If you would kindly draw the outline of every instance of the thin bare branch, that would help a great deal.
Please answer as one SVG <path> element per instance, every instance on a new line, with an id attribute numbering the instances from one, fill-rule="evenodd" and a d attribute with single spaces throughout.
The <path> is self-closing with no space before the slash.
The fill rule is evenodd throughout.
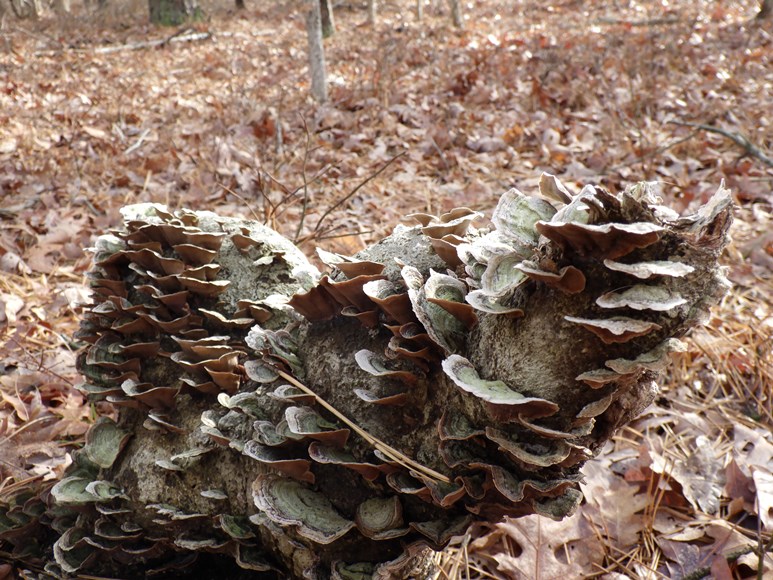
<path id="1" fill-rule="evenodd" d="M 241 201 L 247 208 L 255 219 L 260 222 L 262 221 L 254 210 L 244 198 L 223 184 L 221 183 L 217 183 L 223 190 L 232 195 Z"/>
<path id="2" fill-rule="evenodd" d="M 721 135 L 729 139 L 745 150 L 746 154 L 751 156 L 759 160 L 768 166 L 773 168 L 773 159 L 766 155 L 746 137 L 740 133 L 728 131 L 724 129 L 711 125 L 701 124 L 672 120 L 670 124 L 689 127 Z"/>
<path id="3" fill-rule="evenodd" d="M 390 159 L 387 163 L 374 173 L 358 184 L 355 188 L 325 211 L 318 221 L 314 229 L 315 232 L 318 231 L 322 223 L 328 216 L 332 212 L 343 204 L 356 194 L 360 189 L 379 175 L 384 171 L 395 161 L 406 154 L 408 152 L 404 151 Z"/>
<path id="4" fill-rule="evenodd" d="M 302 173 L 303 183 L 302 187 L 303 191 L 303 197 L 301 213 L 299 218 L 294 237 L 294 242 L 297 242 L 304 225 L 308 204 L 308 186 L 306 169 L 307 165 L 311 139 L 309 130 L 305 118 L 301 115 L 301 119 L 304 128 L 306 139 L 302 169 Z"/>

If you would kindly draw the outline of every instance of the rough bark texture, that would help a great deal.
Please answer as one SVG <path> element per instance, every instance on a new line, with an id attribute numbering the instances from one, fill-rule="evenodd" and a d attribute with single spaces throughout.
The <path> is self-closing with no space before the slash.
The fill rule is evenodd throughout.
<path id="1" fill-rule="evenodd" d="M 322 103 L 327 102 L 327 93 L 326 70 L 323 41 L 322 22 L 320 3 L 318 0 L 310 0 L 310 10 L 307 15 L 307 32 L 309 51 L 309 62 L 311 82 L 311 94 L 317 102 Z"/>
<path id="2" fill-rule="evenodd" d="M 167 26 L 177 26 L 197 16 L 198 8 L 198 0 L 148 0 L 150 20 L 153 24 Z"/>
<path id="3" fill-rule="evenodd" d="M 321 22 L 322 38 L 328 38 L 334 35 L 336 30 L 333 8 L 331 0 L 319 0 Z"/>
<path id="4" fill-rule="evenodd" d="M 770 19 L 773 14 L 773 0 L 761 0 L 760 4 L 760 8 L 756 17 L 759 20 L 763 20 Z"/>
<path id="5" fill-rule="evenodd" d="M 464 25 L 463 20 L 462 11 L 461 0 L 449 0 L 453 25 L 458 28 L 463 28 Z"/>
<path id="6" fill-rule="evenodd" d="M 88 343 L 78 361 L 87 381 L 81 388 L 94 399 L 108 399 L 120 409 L 118 423 L 103 418 L 93 427 L 66 478 L 40 497 L 23 496 L 0 508 L 0 541 L 28 551 L 29 537 L 47 526 L 57 538 L 48 572 L 62 577 L 90 571 L 120 577 L 166 574 L 221 558 L 248 570 L 292 578 L 402 578 L 426 576 L 427 548 L 440 548 L 475 521 L 535 513 L 558 519 L 572 513 L 582 498 L 577 488 L 582 464 L 618 429 L 652 401 L 657 389 L 653 381 L 690 327 L 702 322 L 727 285 L 717 265 L 731 217 L 731 198 L 724 188 L 696 214 L 681 218 L 663 208 L 645 183 L 616 196 L 589 185 L 574 196 L 551 176 L 543 176 L 539 198 L 512 190 L 503 195 L 488 228 L 477 230 L 469 225 L 481 215 L 464 208 L 439 216 L 417 215 L 418 227 L 398 227 L 392 235 L 353 258 L 321 253 L 332 272 L 323 278 L 287 240 L 259 224 L 202 212 L 171 213 L 152 205 L 128 207 L 125 230 L 99 239 L 92 276 L 95 304 L 83 320 L 79 338 Z"/>
<path id="7" fill-rule="evenodd" d="M 376 21 L 377 13 L 377 0 L 368 0 L 368 23 L 371 25 L 375 25 Z"/>

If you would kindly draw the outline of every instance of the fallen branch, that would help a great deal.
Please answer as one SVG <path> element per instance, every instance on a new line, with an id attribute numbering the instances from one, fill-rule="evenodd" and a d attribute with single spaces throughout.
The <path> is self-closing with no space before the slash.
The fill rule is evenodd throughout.
<path id="1" fill-rule="evenodd" d="M 197 32 L 195 33 L 176 35 L 158 40 L 146 41 L 123 45 L 112 47 L 100 47 L 92 51 L 98 54 L 106 54 L 129 50 L 138 50 L 148 48 L 154 48 L 167 45 L 168 44 L 206 40 L 212 37 L 211 32 Z"/>
<path id="2" fill-rule="evenodd" d="M 144 142 L 147 137 L 150 133 L 150 129 L 145 129 L 136 141 L 124 151 L 124 155 L 128 155 L 140 147 Z"/>
<path id="3" fill-rule="evenodd" d="M 744 149 L 746 154 L 756 158 L 768 166 L 773 168 L 773 159 L 767 156 L 756 146 L 752 143 L 742 134 L 725 130 L 721 128 L 710 125 L 703 124 L 699 124 L 673 120 L 668 122 L 671 124 L 689 127 L 721 135 L 729 139 Z"/>
<path id="4" fill-rule="evenodd" d="M 635 20 L 621 19 L 609 17 L 600 17 L 593 22 L 597 24 L 616 25 L 624 25 L 634 27 L 641 27 L 678 24 L 682 21 L 679 17 L 668 17 L 639 20 Z"/>
<path id="5" fill-rule="evenodd" d="M 629 161 L 621 163 L 610 168 L 610 171 L 617 171 L 624 167 L 629 167 L 637 163 L 641 163 L 647 159 L 658 156 L 675 147 L 689 140 L 697 134 L 697 130 L 692 132 L 688 135 L 678 139 L 670 143 L 661 146 L 642 154 L 638 157 Z"/>
<path id="6" fill-rule="evenodd" d="M 199 578 L 204 566 L 271 572 L 282 578 L 430 578 L 428 547 L 440 549 L 475 524 L 538 513 L 558 520 L 575 512 L 580 502 L 581 465 L 657 396 L 651 380 L 683 346 L 676 338 L 703 319 L 727 288 L 716 259 L 727 242 L 733 199 L 723 187 L 702 210 L 680 223 L 659 220 L 646 183 L 616 196 L 589 185 L 584 197 L 598 214 L 593 225 L 551 219 L 566 207 L 569 221 L 576 206 L 510 190 L 500 198 L 488 229 L 469 228 L 480 213 L 462 207 L 437 217 L 419 213 L 416 227 L 403 226 L 353 257 L 326 256 L 334 270 L 323 276 L 289 240 L 253 221 L 146 204 L 124 208 L 124 228 L 112 230 L 95 241 L 94 298 L 75 337 L 87 344 L 76 360 L 87 381 L 78 387 L 96 400 L 111 396 L 119 405 L 119 422 L 99 418 L 62 479 L 38 498 L 25 490 L 0 500 L 1 551 L 38 548 L 30 557 L 57 577 L 140 577 L 153 570 L 166 578 L 188 564 Z M 534 276 L 531 283 L 516 276 L 494 289 L 488 277 L 508 275 L 514 268 Z M 630 271 L 673 278 L 637 286 Z M 622 318 L 615 311 L 630 304 L 651 309 L 643 321 L 635 311 Z M 459 241 L 460 251 L 436 252 L 433 241 Z M 552 259 L 557 273 L 536 269 Z M 485 265 L 475 256 L 495 256 Z M 19 505 L 32 515 L 21 519 Z"/>
<path id="7" fill-rule="evenodd" d="M 50 35 L 40 31 L 34 32 L 28 30 L 20 26 L 12 26 L 10 30 L 15 30 L 31 38 L 43 41 L 49 43 L 57 44 L 61 46 L 64 46 L 62 42 Z M 13 7 L 14 5 L 12 2 L 11 4 Z M 15 8 L 13 12 L 16 12 Z"/>
<path id="8" fill-rule="evenodd" d="M 74 52 L 90 52 L 96 54 L 108 54 L 125 51 L 138 50 L 149 48 L 156 48 L 170 44 L 176 43 L 200 41 L 212 38 L 212 33 L 208 32 L 192 32 L 189 28 L 163 39 L 152 40 L 133 43 L 116 46 L 109 46 L 85 49 L 73 49 Z M 34 54 L 37 56 L 48 56 L 58 54 L 62 51 L 39 51 Z"/>

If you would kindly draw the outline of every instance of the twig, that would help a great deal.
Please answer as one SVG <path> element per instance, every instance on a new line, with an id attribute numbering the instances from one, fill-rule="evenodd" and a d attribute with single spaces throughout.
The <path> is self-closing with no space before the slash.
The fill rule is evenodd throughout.
<path id="1" fill-rule="evenodd" d="M 451 484 L 450 478 L 413 460 L 367 432 L 326 401 L 305 385 L 292 376 L 278 369 L 277 374 L 307 394 L 313 396 L 318 404 L 319 404 L 347 425 L 376 449 L 394 461 L 409 469 L 419 473 L 433 480 Z"/>
<path id="2" fill-rule="evenodd" d="M 376 230 L 363 230 L 361 231 L 331 235 L 322 234 L 316 237 L 317 240 L 335 239 L 346 237 L 365 235 L 372 234 Z"/>
<path id="3" fill-rule="evenodd" d="M 766 554 L 773 550 L 773 536 L 772 534 L 767 544 L 763 545 L 763 539 L 762 532 L 760 528 L 762 524 L 762 518 L 758 517 L 757 521 L 758 527 L 758 540 L 757 553 L 759 558 L 758 563 L 757 576 L 757 580 L 763 580 Z M 759 492 L 755 500 L 757 504 L 758 513 L 760 513 L 759 496 Z"/>
<path id="4" fill-rule="evenodd" d="M 303 183 L 290 192 L 284 185 L 280 184 L 280 185 L 285 193 L 284 197 L 277 203 L 274 209 L 276 210 L 284 205 L 286 207 L 283 207 L 274 213 L 274 217 L 278 218 L 288 209 L 294 205 L 288 202 L 300 191 L 304 188 L 304 183 Z M 327 164 L 305 185 L 310 186 L 326 175 L 331 169 L 336 168 L 336 166 Z M 277 181 L 272 175 L 268 174 L 275 182 Z"/>
<path id="5" fill-rule="evenodd" d="M 322 223 L 327 217 L 329 214 L 356 194 L 361 188 L 379 175 L 391 165 L 395 161 L 406 154 L 408 152 L 404 151 L 393 157 L 383 166 L 377 171 L 358 184 L 355 188 L 341 199 L 328 208 L 319 219 L 314 229 L 314 233 L 318 231 Z"/>
<path id="6" fill-rule="evenodd" d="M 34 33 L 20 26 L 16 25 L 10 27 L 11 30 L 15 30 L 35 39 L 49 41 L 54 44 L 58 44 L 60 47 L 64 48 L 64 44 L 60 41 L 54 37 L 43 32 L 36 32 Z M 13 7 L 13 2 L 11 4 Z"/>
<path id="7" fill-rule="evenodd" d="M 262 198 L 262 203 L 263 223 L 267 224 L 274 224 L 276 217 L 276 209 L 278 205 L 273 203 L 270 198 L 270 187 L 271 183 L 278 185 L 284 191 L 288 190 L 284 185 L 273 177 L 269 172 L 265 171 L 257 171 L 256 182 L 256 187 Z"/>
<path id="8" fill-rule="evenodd" d="M 682 577 L 682 580 L 701 580 L 711 574 L 711 566 L 696 569 L 691 573 Z M 725 556 L 728 563 L 732 563 L 738 560 L 743 555 L 756 552 L 756 550 L 752 545 L 732 552 Z"/>
<path id="9" fill-rule="evenodd" d="M 71 49 L 75 52 L 101 54 L 107 54 L 124 51 L 137 50 L 148 48 L 155 48 L 174 43 L 190 42 L 210 39 L 213 35 L 209 32 L 194 32 L 187 34 L 190 29 L 186 29 L 181 33 L 177 33 L 163 39 L 153 40 L 115 46 L 98 47 L 93 49 Z M 39 56 L 55 55 L 62 51 L 37 51 L 34 55 Z"/>
<path id="10" fill-rule="evenodd" d="M 282 89 L 276 109 L 275 116 L 276 136 L 275 134 L 275 153 L 274 172 L 277 168 L 277 164 L 284 155 L 284 134 L 281 119 L 285 95 L 284 89 L 283 91 Z"/>
<path id="11" fill-rule="evenodd" d="M 664 153 L 670 149 L 679 145 L 691 139 L 699 132 L 695 130 L 688 135 L 644 153 L 639 156 L 635 159 L 629 162 L 625 162 L 611 167 L 608 171 L 616 171 L 624 167 L 628 167 L 632 165 L 643 161 L 652 157 L 655 157 Z"/>
<path id="12" fill-rule="evenodd" d="M 254 210 L 241 195 L 238 194 L 223 184 L 218 181 L 218 184 L 223 190 L 232 195 L 242 202 L 249 210 L 258 223 L 262 221 Z"/>
<path id="13" fill-rule="evenodd" d="M 595 20 L 594 24 L 625 25 L 635 27 L 641 27 L 661 25 L 669 25 L 681 23 L 682 21 L 679 17 L 667 17 L 639 20 L 629 20 L 610 17 L 600 17 Z"/>
<path id="14" fill-rule="evenodd" d="M 195 30 L 190 27 L 186 27 L 170 35 L 164 40 L 160 46 L 164 46 L 172 42 L 176 39 L 184 37 L 190 33 L 195 35 Z"/>
<path id="15" fill-rule="evenodd" d="M 745 150 L 747 154 L 758 159 L 768 166 L 773 168 L 773 159 L 767 156 L 745 136 L 736 132 L 731 132 L 711 125 L 691 123 L 687 122 L 672 120 L 670 124 L 689 127 L 721 135 L 729 139 Z"/>
<path id="16" fill-rule="evenodd" d="M 301 118 L 306 136 L 306 141 L 302 170 L 303 186 L 302 184 L 303 194 L 303 200 L 300 218 L 298 222 L 293 242 L 294 241 L 296 244 L 302 230 L 304 224 L 308 206 L 308 186 L 306 169 L 310 147 L 310 133 L 305 119 L 301 114 Z"/>
<path id="17" fill-rule="evenodd" d="M 127 155 L 139 148 L 143 143 L 145 139 L 150 132 L 150 128 L 143 131 L 135 143 L 130 146 L 124 151 L 124 155 Z"/>
<path id="18" fill-rule="evenodd" d="M 443 166 L 446 171 L 449 169 L 449 164 L 448 164 L 446 156 L 442 150 L 438 145 L 434 137 L 429 137 L 432 145 L 438 154 L 442 162 Z"/>

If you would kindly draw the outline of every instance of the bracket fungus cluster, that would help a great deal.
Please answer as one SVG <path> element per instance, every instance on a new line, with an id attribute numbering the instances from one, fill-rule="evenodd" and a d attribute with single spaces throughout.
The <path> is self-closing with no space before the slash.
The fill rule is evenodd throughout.
<path id="1" fill-rule="evenodd" d="M 199 557 L 221 557 L 244 569 L 282 577 L 346 579 L 420 577 L 427 549 L 439 549 L 473 522 L 535 513 L 557 519 L 570 515 L 580 502 L 580 468 L 615 431 L 653 400 L 656 378 L 691 327 L 701 323 L 727 287 L 716 260 L 727 241 L 732 202 L 724 187 L 695 214 L 681 217 L 662 206 L 646 182 L 614 195 L 590 184 L 576 194 L 547 174 L 533 196 L 513 189 L 502 195 L 487 228 L 473 226 L 483 215 L 463 207 L 438 217 L 416 213 L 417 226 L 398 226 L 392 235 L 351 258 L 319 251 L 330 272 L 321 276 L 291 244 L 269 229 L 243 220 L 149 205 L 127 207 L 125 228 L 98 238 L 91 278 L 95 301 L 82 322 L 79 338 L 87 343 L 78 363 L 87 381 L 80 387 L 92 400 L 107 400 L 118 408 L 118 421 L 98 420 L 65 477 L 44 495 L 17 498 L 0 507 L 0 540 L 21 549 L 33 525 L 47 525 L 58 535 L 47 571 L 60 577 L 93 571 L 154 575 L 195 566 Z"/>

